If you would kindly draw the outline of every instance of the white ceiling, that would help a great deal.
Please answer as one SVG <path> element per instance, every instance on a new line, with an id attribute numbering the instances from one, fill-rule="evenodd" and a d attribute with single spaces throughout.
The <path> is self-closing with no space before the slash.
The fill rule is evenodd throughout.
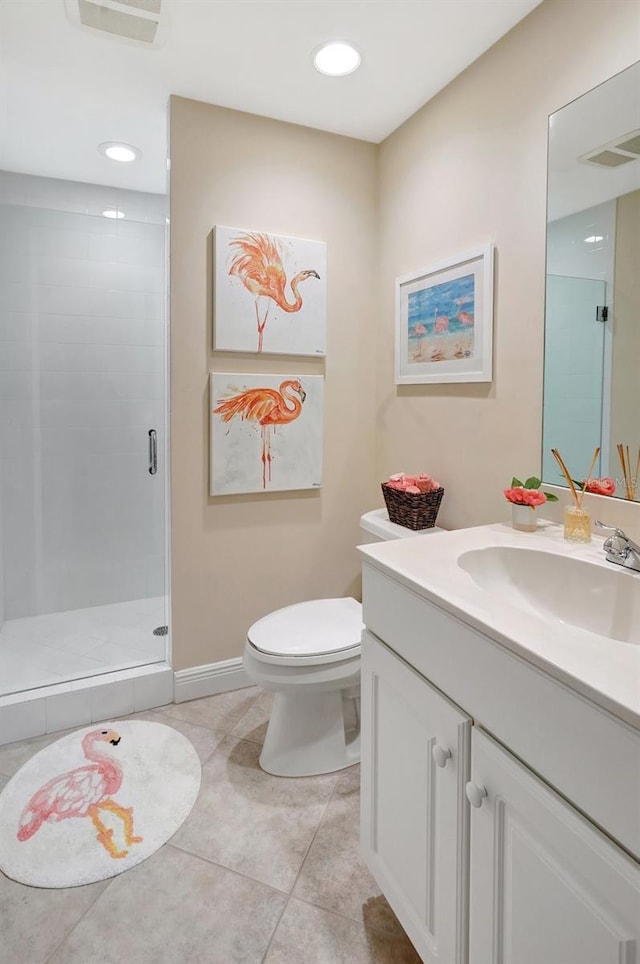
<path id="1" fill-rule="evenodd" d="M 375 142 L 382 140 L 538 5 L 541 0 L 162 0 L 169 17 L 164 44 L 152 50 L 75 26 L 67 17 L 63 0 L 0 0 L 0 169 L 107 184 L 119 187 L 157 192 L 165 191 L 166 103 L 171 93 Z M 340 79 L 321 76 L 312 67 L 311 53 L 322 41 L 348 38 L 360 48 L 363 66 L 354 74 Z M 97 143 L 113 139 L 132 143 L 142 149 L 143 159 L 131 165 L 116 165 L 97 154 Z"/>

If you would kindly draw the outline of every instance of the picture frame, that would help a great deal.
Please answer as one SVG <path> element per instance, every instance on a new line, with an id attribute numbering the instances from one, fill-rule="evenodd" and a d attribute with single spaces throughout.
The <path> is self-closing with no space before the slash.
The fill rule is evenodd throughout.
<path id="1" fill-rule="evenodd" d="M 306 239 L 269 233 L 263 230 L 239 228 L 215 225 L 213 235 L 213 350 L 265 354 L 326 356 L 327 277 L 327 245 L 325 241 Z"/>
<path id="2" fill-rule="evenodd" d="M 467 252 L 454 260 L 442 261 L 420 270 L 397 278 L 395 284 L 395 383 L 399 385 L 480 382 L 492 382 L 493 326 L 493 278 L 494 244 L 488 243 Z"/>
<path id="3" fill-rule="evenodd" d="M 280 374 L 210 372 L 210 476 L 209 491 L 211 496 L 277 492 L 321 488 L 323 481 L 323 411 L 324 379 L 322 375 L 299 375 L 294 370 Z"/>

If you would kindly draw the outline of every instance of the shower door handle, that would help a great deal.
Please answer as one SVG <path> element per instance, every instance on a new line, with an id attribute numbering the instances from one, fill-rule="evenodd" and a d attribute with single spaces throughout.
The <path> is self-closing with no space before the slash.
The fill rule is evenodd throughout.
<path id="1" fill-rule="evenodd" d="M 148 431 L 149 441 L 149 474 L 154 475 L 157 473 L 157 431 L 152 429 Z"/>

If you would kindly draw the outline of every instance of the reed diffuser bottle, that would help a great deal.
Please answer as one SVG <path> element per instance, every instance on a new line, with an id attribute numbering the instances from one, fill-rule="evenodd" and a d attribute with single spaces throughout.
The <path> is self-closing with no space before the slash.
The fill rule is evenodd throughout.
<path id="1" fill-rule="evenodd" d="M 563 533 L 565 540 L 580 543 L 587 543 L 591 541 L 591 519 L 590 514 L 579 505 L 567 505 L 564 510 L 564 528 Z"/>
<path id="2" fill-rule="evenodd" d="M 601 448 L 596 447 L 590 468 L 586 478 L 583 483 L 579 494 L 564 462 L 557 449 L 551 450 L 567 482 L 573 498 L 573 504 L 565 506 L 564 513 L 564 523 L 563 536 L 567 541 L 579 543 L 587 543 L 591 541 L 591 516 L 583 507 L 584 494 L 591 478 L 592 473 Z"/>

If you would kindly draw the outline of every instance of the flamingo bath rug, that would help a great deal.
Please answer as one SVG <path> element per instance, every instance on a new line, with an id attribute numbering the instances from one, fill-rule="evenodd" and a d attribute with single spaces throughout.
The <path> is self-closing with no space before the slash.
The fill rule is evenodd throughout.
<path id="1" fill-rule="evenodd" d="M 146 859 L 175 834 L 189 814 L 198 795 L 201 777 L 201 763 L 191 743 L 173 728 L 157 723 L 134 720 L 92 725 L 64 737 L 33 756 L 8 783 L 0 795 L 0 869 L 13 880 L 37 887 L 64 888 L 93 882 L 119 874 Z"/>

